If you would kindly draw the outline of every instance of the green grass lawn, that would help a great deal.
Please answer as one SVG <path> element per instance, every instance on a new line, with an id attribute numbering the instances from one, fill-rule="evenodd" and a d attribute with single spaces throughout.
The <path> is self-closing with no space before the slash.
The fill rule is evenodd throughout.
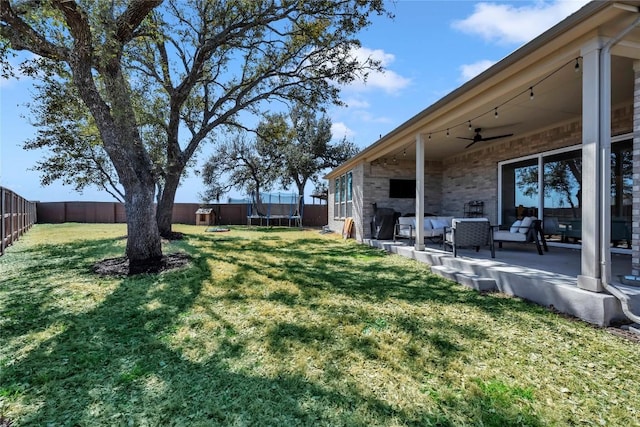
<path id="1" fill-rule="evenodd" d="M 430 274 L 425 265 L 316 231 L 235 228 L 225 233 L 205 233 L 203 227 L 175 226 L 175 230 L 186 233 L 184 240 L 165 244 L 164 253 L 183 251 L 194 257 L 189 267 L 164 273 L 122 278 L 97 277 L 90 269 L 100 259 L 123 256 L 126 230 L 123 225 L 67 224 L 35 226 L 0 259 L 0 419 L 18 425 L 55 426 L 174 426 L 252 425 L 257 426 L 430 426 L 593 425 L 640 426 L 640 345 L 583 323 L 558 316 L 541 307 L 498 294 L 483 295 Z"/>

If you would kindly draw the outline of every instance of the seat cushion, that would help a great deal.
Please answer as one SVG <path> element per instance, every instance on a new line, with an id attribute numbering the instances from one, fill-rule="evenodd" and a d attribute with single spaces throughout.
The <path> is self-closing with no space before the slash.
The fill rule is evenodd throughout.
<path id="1" fill-rule="evenodd" d="M 495 230 L 494 233 L 494 241 L 502 241 L 523 242 L 527 242 L 527 234 L 518 232 L 513 233 L 508 230 Z"/>
<path id="2" fill-rule="evenodd" d="M 399 217 L 398 219 L 398 223 L 401 225 L 410 225 L 414 227 L 415 227 L 415 217 Z"/>
<path id="3" fill-rule="evenodd" d="M 445 227 L 449 227 L 451 224 L 447 221 L 443 219 L 431 219 L 431 224 L 433 229 L 444 229 Z"/>
<path id="4" fill-rule="evenodd" d="M 444 236 L 444 240 L 447 242 L 451 243 L 453 240 L 453 235 L 452 231 L 447 231 L 447 232 Z"/>

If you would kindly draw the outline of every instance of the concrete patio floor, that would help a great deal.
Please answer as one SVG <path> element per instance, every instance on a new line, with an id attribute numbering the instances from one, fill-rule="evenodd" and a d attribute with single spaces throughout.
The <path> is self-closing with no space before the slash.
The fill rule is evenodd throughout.
<path id="1" fill-rule="evenodd" d="M 620 302 L 610 293 L 594 293 L 577 288 L 577 277 L 580 273 L 581 256 L 580 249 L 575 249 L 551 246 L 543 255 L 538 255 L 534 245 L 511 244 L 505 243 L 501 249 L 496 246 L 496 257 L 492 260 L 489 248 L 481 248 L 479 253 L 472 249 L 460 249 L 456 258 L 452 253 L 443 249 L 442 245 L 427 241 L 425 251 L 417 251 L 405 241 L 365 240 L 365 244 L 429 264 L 434 273 L 480 291 L 498 291 L 537 303 L 601 326 L 607 326 L 615 323 L 628 321 L 622 310 Z M 612 282 L 619 283 L 622 276 L 631 274 L 631 256 L 624 254 L 612 254 Z M 640 287 L 615 284 L 629 297 L 629 305 L 636 315 L 640 315 Z"/>

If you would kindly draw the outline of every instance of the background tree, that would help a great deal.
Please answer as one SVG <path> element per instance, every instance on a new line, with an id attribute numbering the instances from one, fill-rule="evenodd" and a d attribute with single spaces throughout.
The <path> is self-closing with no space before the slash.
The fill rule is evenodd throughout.
<path id="1" fill-rule="evenodd" d="M 271 157 L 265 150 L 265 141 L 258 138 L 250 139 L 246 132 L 239 131 L 232 134 L 228 140 L 218 145 L 214 154 L 205 163 L 201 173 L 206 190 L 201 196 L 205 201 L 218 200 L 221 195 L 233 189 L 239 190 L 251 195 L 259 210 L 260 195 L 263 190 L 267 191 L 272 188 L 278 177 L 278 165 L 279 159 Z"/>
<path id="2" fill-rule="evenodd" d="M 298 103 L 292 109 L 289 114 L 275 114 L 267 115 L 266 119 L 261 122 L 258 128 L 258 133 L 264 141 L 269 142 L 265 144 L 266 153 L 279 168 L 279 180 L 286 189 L 290 184 L 294 184 L 299 195 L 303 197 L 306 184 L 311 181 L 318 186 L 321 172 L 339 165 L 356 154 L 358 150 L 356 146 L 345 138 L 332 145 L 331 120 L 324 114 L 317 115 L 319 109 Z M 301 197 L 301 204 L 305 201 Z"/>
<path id="3" fill-rule="evenodd" d="M 625 215 L 625 206 L 632 206 L 633 192 L 633 152 L 631 143 L 618 143 L 612 145 L 611 160 L 612 164 L 611 169 L 611 184 L 612 206 L 612 216 L 619 217 Z"/>
<path id="4" fill-rule="evenodd" d="M 352 53 L 360 45 L 354 34 L 368 25 L 370 13 L 385 13 L 382 0 L 364 2 L 357 0 L 299 2 L 292 0 L 219 1 L 169 0 L 161 7 L 162 0 L 118 0 L 90 3 L 62 0 L 13 2 L 0 0 L 0 58 L 5 65 L 9 51 L 26 50 L 36 53 L 47 71 L 54 73 L 62 68 L 77 91 L 93 117 L 104 148 L 112 163 L 123 189 L 128 225 L 127 255 L 132 266 L 161 259 L 160 234 L 170 234 L 173 203 L 180 178 L 209 133 L 219 126 L 245 127 L 237 120 L 240 111 L 257 113 L 265 102 L 276 99 L 320 104 L 327 102 L 340 103 L 338 86 L 366 76 L 368 70 L 380 68 L 379 63 L 369 60 L 360 63 Z M 159 173 L 143 141 L 135 107 L 135 93 L 152 97 L 154 105 L 166 107 L 156 118 L 166 133 L 161 191 L 156 217 L 154 217 L 153 198 Z M 180 130 L 185 128 L 189 134 L 181 139 Z"/>

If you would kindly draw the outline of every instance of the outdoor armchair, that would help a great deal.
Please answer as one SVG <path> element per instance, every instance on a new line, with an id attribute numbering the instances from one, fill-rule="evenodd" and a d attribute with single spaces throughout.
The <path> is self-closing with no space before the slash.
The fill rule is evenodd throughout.
<path id="1" fill-rule="evenodd" d="M 548 252 L 548 247 L 542 229 L 542 221 L 534 217 L 526 217 L 521 220 L 514 222 L 508 230 L 495 230 L 493 233 L 493 240 L 499 244 L 499 248 L 502 248 L 502 242 L 525 243 L 529 243 L 534 242 L 538 251 L 539 255 L 543 255 L 543 249 Z"/>
<path id="2" fill-rule="evenodd" d="M 495 251 L 491 226 L 487 218 L 453 218 L 451 228 L 447 228 L 444 237 L 444 247 L 451 246 L 455 258 L 459 247 L 474 247 L 477 253 L 480 247 L 485 246 L 489 246 L 492 258 L 495 258 Z"/>

